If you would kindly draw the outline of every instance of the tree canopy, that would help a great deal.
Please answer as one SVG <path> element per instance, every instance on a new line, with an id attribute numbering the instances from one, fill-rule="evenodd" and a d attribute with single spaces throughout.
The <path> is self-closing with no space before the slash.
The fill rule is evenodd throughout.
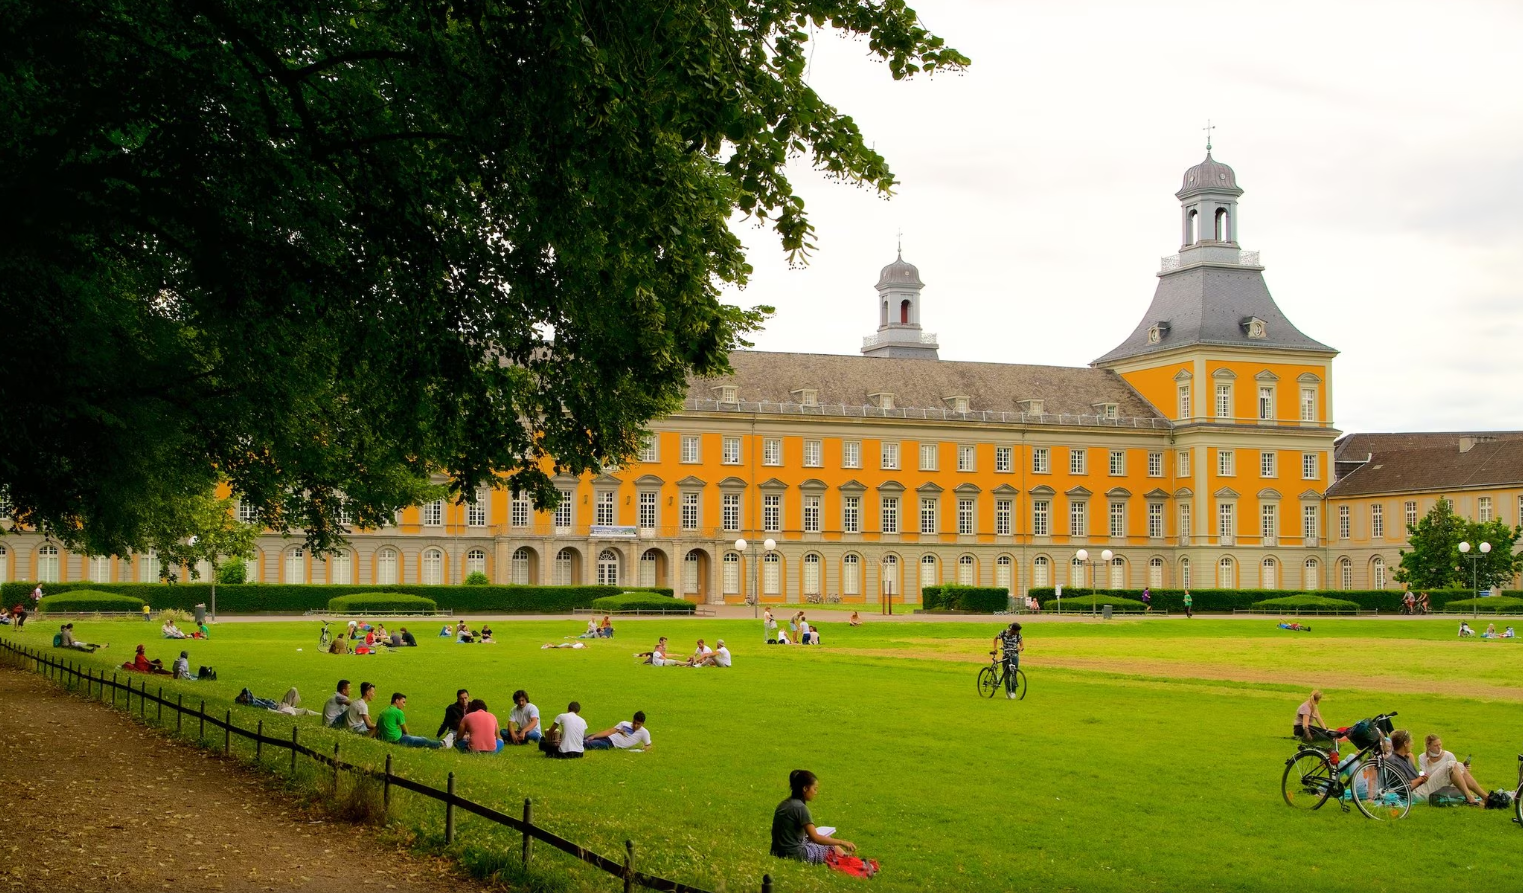
<path id="1" fill-rule="evenodd" d="M 1475 588 L 1481 590 L 1508 583 L 1523 567 L 1523 556 L 1515 555 L 1515 546 L 1523 528 L 1512 527 L 1496 518 L 1484 523 L 1473 521 L 1456 514 L 1446 498 L 1439 497 L 1430 511 L 1407 529 L 1410 548 L 1400 552 L 1400 566 L 1395 573 L 1395 579 L 1414 590 Z M 1459 550 L 1461 542 L 1469 543 L 1471 549 L 1468 555 Z M 1490 544 L 1490 552 L 1482 553 L 1479 548 L 1481 543 Z"/>
<path id="2" fill-rule="evenodd" d="M 545 506 L 556 498 L 543 463 L 575 474 L 630 455 L 647 421 L 678 408 L 689 376 L 719 374 L 768 310 L 725 305 L 721 289 L 744 284 L 750 267 L 728 221 L 738 211 L 767 222 L 794 260 L 811 249 L 811 227 L 785 166 L 801 154 L 829 176 L 887 193 L 895 180 L 853 122 L 807 84 L 808 41 L 830 31 L 859 37 L 895 78 L 966 65 L 899 0 L 620 0 L 609 2 L 299 0 L 276 4 L 244 1 L 0 0 L 0 310 L 5 320 L 7 374 L 0 376 L 0 481 L 15 518 L 97 554 L 121 553 L 148 543 L 156 505 L 204 494 L 224 479 L 277 531 L 300 530 L 321 549 L 352 523 L 377 527 L 442 476 L 457 497 L 498 476 Z"/>

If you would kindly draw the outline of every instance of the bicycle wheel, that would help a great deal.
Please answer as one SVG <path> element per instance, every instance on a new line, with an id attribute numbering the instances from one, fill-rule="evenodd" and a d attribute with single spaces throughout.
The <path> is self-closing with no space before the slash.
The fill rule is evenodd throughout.
<path id="1" fill-rule="evenodd" d="M 1287 763 L 1282 779 L 1282 795 L 1286 803 L 1292 807 L 1311 811 L 1321 807 L 1335 787 L 1333 767 L 1321 752 L 1313 749 L 1304 749 L 1297 752 Z"/>
<path id="2" fill-rule="evenodd" d="M 980 670 L 977 681 L 979 695 L 988 698 L 993 698 L 1000 687 L 1000 680 L 995 670 L 991 667 L 985 667 Z"/>
<path id="3" fill-rule="evenodd" d="M 1023 671 L 1015 668 L 1014 672 L 1015 676 L 1016 696 L 1016 700 L 1023 700 L 1027 693 L 1028 687 L 1026 677 Z"/>
<path id="4" fill-rule="evenodd" d="M 1359 767 L 1352 780 L 1355 804 L 1366 817 L 1377 820 L 1393 820 L 1405 817 L 1410 809 L 1412 798 L 1410 788 L 1405 778 L 1396 770 L 1381 760 L 1372 759 Z"/>

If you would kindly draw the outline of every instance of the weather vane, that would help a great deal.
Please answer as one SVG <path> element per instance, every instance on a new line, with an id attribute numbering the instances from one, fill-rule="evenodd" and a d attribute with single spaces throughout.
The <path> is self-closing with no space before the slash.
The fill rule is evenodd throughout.
<path id="1" fill-rule="evenodd" d="M 1208 123 L 1203 129 L 1207 134 L 1206 148 L 1209 154 L 1212 150 L 1211 131 L 1215 129 L 1208 117 Z"/>
<path id="2" fill-rule="evenodd" d="M 898 246 L 897 247 L 898 254 L 902 257 L 902 241 L 903 231 L 901 226 L 897 233 Z"/>

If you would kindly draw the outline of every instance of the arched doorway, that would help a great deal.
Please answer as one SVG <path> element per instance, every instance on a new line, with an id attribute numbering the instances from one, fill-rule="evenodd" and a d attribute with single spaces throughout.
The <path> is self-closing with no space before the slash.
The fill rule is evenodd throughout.
<path id="1" fill-rule="evenodd" d="M 619 558 L 618 553 L 611 549 L 603 549 L 597 557 L 596 574 L 596 581 L 598 585 L 609 586 L 619 586 Z"/>
<path id="2" fill-rule="evenodd" d="M 684 556 L 682 574 L 682 593 L 685 598 L 703 603 L 708 601 L 708 554 L 701 549 L 692 549 Z"/>

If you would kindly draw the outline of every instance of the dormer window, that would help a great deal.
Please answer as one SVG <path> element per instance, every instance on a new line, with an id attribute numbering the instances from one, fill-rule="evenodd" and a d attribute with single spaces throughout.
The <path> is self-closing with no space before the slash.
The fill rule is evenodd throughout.
<path id="1" fill-rule="evenodd" d="M 1267 338 L 1267 326 L 1265 321 L 1256 317 L 1249 317 L 1243 324 L 1248 338 L 1259 340 Z"/>
<path id="2" fill-rule="evenodd" d="M 1044 400 L 1035 398 L 1030 398 L 1018 401 L 1024 413 L 1036 415 L 1042 415 L 1044 412 Z"/>
<path id="3" fill-rule="evenodd" d="M 890 410 L 894 409 L 894 393 L 879 392 L 868 395 L 870 401 L 878 408 L 882 410 Z"/>
<path id="4" fill-rule="evenodd" d="M 1170 327 L 1168 322 L 1158 322 L 1149 327 L 1147 334 L 1147 340 L 1149 344 L 1159 344 L 1168 333 Z"/>
<path id="5" fill-rule="evenodd" d="M 791 392 L 801 406 L 811 407 L 818 406 L 817 389 L 798 389 Z"/>
<path id="6" fill-rule="evenodd" d="M 970 397 L 962 395 L 944 397 L 944 401 L 950 406 L 951 411 L 959 413 L 965 413 L 969 412 Z"/>
<path id="7" fill-rule="evenodd" d="M 714 389 L 717 394 L 717 399 L 720 404 L 734 404 L 738 402 L 737 395 L 737 386 L 728 385 L 726 386 L 719 386 Z"/>
<path id="8" fill-rule="evenodd" d="M 1098 403 L 1093 405 L 1099 417 L 1105 419 L 1117 419 L 1119 415 L 1119 405 L 1114 403 Z"/>

